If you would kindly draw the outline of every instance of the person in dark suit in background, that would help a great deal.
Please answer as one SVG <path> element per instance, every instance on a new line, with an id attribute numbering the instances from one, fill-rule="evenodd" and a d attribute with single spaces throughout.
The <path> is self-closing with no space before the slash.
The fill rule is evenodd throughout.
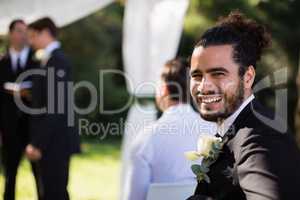
<path id="1" fill-rule="evenodd" d="M 5 179 L 4 200 L 15 200 L 15 190 L 17 170 L 25 148 L 29 141 L 29 115 L 18 108 L 14 100 L 14 92 L 13 88 L 6 87 L 8 83 L 14 84 L 18 76 L 25 71 L 30 69 L 35 66 L 33 59 L 33 51 L 29 48 L 27 38 L 27 26 L 23 20 L 19 19 L 12 21 L 9 27 L 9 46 L 6 54 L 0 59 L 0 131 L 2 134 L 2 157 Z M 30 98 L 28 90 L 21 90 L 22 99 L 28 106 L 30 103 Z M 35 173 L 35 168 L 33 164 L 33 170 Z"/>
<path id="2" fill-rule="evenodd" d="M 67 110 L 70 99 L 68 99 L 67 84 L 71 79 L 71 67 L 70 63 L 64 54 L 57 39 L 58 31 L 56 26 L 50 18 L 42 18 L 28 25 L 29 41 L 33 48 L 37 51 L 36 56 L 40 63 L 40 69 L 44 70 L 46 75 L 33 76 L 32 103 L 32 108 L 47 108 L 45 113 L 33 115 L 31 122 L 31 138 L 30 143 L 26 148 L 26 153 L 28 158 L 37 162 L 39 169 L 39 173 L 41 180 L 42 192 L 43 200 L 65 200 L 69 199 L 67 188 L 68 182 L 70 158 L 72 154 L 79 152 L 79 135 L 74 127 L 68 126 L 68 114 Z M 53 76 L 49 72 L 53 71 Z"/>
<path id="3" fill-rule="evenodd" d="M 260 104 L 253 94 L 252 87 L 254 82 L 256 65 L 261 56 L 263 49 L 269 46 L 271 41 L 270 36 L 263 26 L 245 17 L 240 12 L 236 11 L 221 20 L 218 24 L 205 32 L 196 46 L 192 55 L 190 72 L 191 78 L 191 92 L 197 104 L 200 113 L 203 118 L 218 123 L 217 137 L 221 137 L 225 143 L 216 161 L 211 164 L 207 173 L 211 181 L 199 180 L 195 194 L 188 200 L 199 200 L 208 197 L 215 199 L 234 200 L 293 200 L 300 197 L 300 152 L 288 129 L 284 125 L 283 120 L 273 120 L 275 114 Z"/>

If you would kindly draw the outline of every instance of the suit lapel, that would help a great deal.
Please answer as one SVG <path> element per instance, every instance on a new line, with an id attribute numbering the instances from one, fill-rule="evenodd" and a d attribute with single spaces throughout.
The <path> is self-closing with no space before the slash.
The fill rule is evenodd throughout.
<path id="1" fill-rule="evenodd" d="M 27 58 L 25 67 L 25 71 L 27 69 L 31 69 L 35 67 L 33 66 L 34 64 L 34 59 L 33 61 L 34 57 L 34 51 L 31 49 L 30 48 Z"/>
<path id="2" fill-rule="evenodd" d="M 252 113 L 252 109 L 253 109 L 258 106 L 257 105 L 258 103 L 256 99 L 253 99 L 252 101 L 248 103 L 248 104 L 240 113 L 234 121 L 233 123 L 228 130 L 225 135 L 229 138 L 228 139 L 227 143 L 233 138 L 234 138 L 239 130 L 240 129 L 245 125 L 245 121 L 246 121 L 248 117 L 250 117 Z"/>
<path id="3" fill-rule="evenodd" d="M 231 143 L 232 139 L 235 138 L 238 132 L 243 126 L 248 117 L 250 117 L 254 106 L 255 108 L 257 103 L 255 99 L 254 99 L 244 108 L 235 120 L 225 135 L 228 139 L 227 143 L 224 146 L 223 151 L 220 155 L 218 159 L 215 163 L 211 165 L 209 174 L 208 174 L 211 178 L 212 182 L 209 184 L 205 182 L 199 182 L 196 189 L 195 194 L 200 194 L 214 197 L 216 199 L 223 199 L 224 197 L 229 196 L 236 194 L 242 199 L 244 199 L 244 195 L 239 186 L 237 181 L 237 177 L 235 177 L 235 156 L 233 150 L 232 152 Z"/>
<path id="4" fill-rule="evenodd" d="M 47 61 L 46 61 L 44 66 L 47 67 L 55 67 L 50 65 L 53 65 L 50 63 L 55 62 L 54 60 L 56 55 L 60 50 L 60 48 L 56 48 L 58 49 L 54 49 L 51 53 Z"/>

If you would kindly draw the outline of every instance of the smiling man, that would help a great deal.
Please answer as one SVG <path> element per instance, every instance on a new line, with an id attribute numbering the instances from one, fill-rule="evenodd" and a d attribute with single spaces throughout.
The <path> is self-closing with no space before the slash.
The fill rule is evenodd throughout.
<path id="1" fill-rule="evenodd" d="M 198 104 L 201 111 L 201 115 L 206 119 L 212 121 L 218 121 L 228 117 L 240 106 L 243 101 L 243 99 L 251 96 L 251 85 L 253 84 L 255 73 L 253 66 L 250 66 L 248 70 L 247 69 L 246 79 L 243 80 L 239 75 L 239 65 L 232 60 L 233 49 L 232 45 L 228 45 L 220 45 L 210 46 L 206 48 L 202 46 L 197 47 L 194 52 L 193 55 L 191 75 L 192 79 L 192 92 Z"/>
<path id="2" fill-rule="evenodd" d="M 226 141 L 221 152 L 218 156 L 217 160 L 210 165 L 208 175 L 210 181 L 198 181 L 198 185 L 194 196 L 190 197 L 189 200 L 200 200 L 208 196 L 214 199 L 239 200 L 275 200 L 279 199 L 290 200 L 300 196 L 300 191 L 298 187 L 300 183 L 300 153 L 288 130 L 284 132 L 275 129 L 273 124 L 260 119 L 257 114 L 273 119 L 274 114 L 256 100 L 251 89 L 254 82 L 256 65 L 261 56 L 263 50 L 269 46 L 271 42 L 270 37 L 265 28 L 254 21 L 248 19 L 238 12 L 232 12 L 229 16 L 220 20 L 218 24 L 205 32 L 196 46 L 192 55 L 190 72 L 191 78 L 191 93 L 197 104 L 200 114 L 204 119 L 216 122 L 218 126 L 217 136 Z M 282 122 L 272 122 L 277 124 Z"/>

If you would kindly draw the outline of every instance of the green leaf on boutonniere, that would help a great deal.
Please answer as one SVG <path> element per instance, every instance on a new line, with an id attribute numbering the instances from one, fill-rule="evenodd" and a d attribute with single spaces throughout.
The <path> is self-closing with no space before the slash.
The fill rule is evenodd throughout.
<path id="1" fill-rule="evenodd" d="M 191 166 L 191 168 L 194 174 L 197 174 L 195 175 L 202 173 L 202 170 L 200 165 L 195 164 Z"/>
<path id="2" fill-rule="evenodd" d="M 211 183 L 211 181 L 208 175 L 206 174 L 204 174 L 204 179 L 207 183 Z"/>
<path id="3" fill-rule="evenodd" d="M 209 168 L 207 166 L 203 165 L 197 165 L 195 164 L 191 166 L 191 168 L 194 174 L 196 174 L 197 178 L 198 181 L 202 181 L 203 180 L 207 182 L 208 183 L 210 183 L 210 179 L 208 175 L 206 174 L 209 172 Z"/>
<path id="4" fill-rule="evenodd" d="M 203 159 L 201 165 L 202 166 L 206 167 L 204 168 L 209 168 L 210 166 L 210 161 L 207 159 Z"/>
<path id="5" fill-rule="evenodd" d="M 213 146 L 213 151 L 218 152 L 222 149 L 222 144 L 220 143 L 214 143 Z"/>
<path id="6" fill-rule="evenodd" d="M 199 173 L 201 174 L 197 174 L 197 180 L 200 182 L 204 180 L 205 181 L 208 183 L 211 183 L 211 181 L 208 175 L 204 173 Z"/>
<path id="7" fill-rule="evenodd" d="M 207 173 L 209 172 L 209 167 L 205 165 L 200 165 L 202 172 Z"/>

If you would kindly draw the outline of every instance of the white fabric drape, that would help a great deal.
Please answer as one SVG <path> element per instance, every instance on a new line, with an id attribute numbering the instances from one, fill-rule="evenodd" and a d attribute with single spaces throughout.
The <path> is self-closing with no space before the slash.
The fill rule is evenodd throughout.
<path id="1" fill-rule="evenodd" d="M 137 96 L 143 97 L 148 96 L 154 96 L 156 87 L 159 80 L 159 75 L 162 67 L 166 61 L 175 57 L 176 55 L 183 27 L 184 17 L 189 4 L 189 0 L 127 0 L 124 19 L 123 46 L 123 51 L 124 69 L 130 79 L 127 82 L 129 92 Z M 155 120 L 156 116 L 156 110 L 154 104 L 143 107 L 153 111 L 145 113 L 137 109 L 137 105 L 133 106 L 130 111 L 126 123 L 133 125 L 138 128 L 129 128 L 125 129 L 124 133 L 122 149 L 121 189 L 120 192 L 121 198 L 124 192 L 124 183 L 127 178 L 127 170 L 129 162 L 129 154 L 133 140 L 137 137 L 137 133 L 149 123 Z"/>
<path id="2" fill-rule="evenodd" d="M 14 19 L 18 18 L 22 18 L 27 22 L 31 22 L 39 18 L 47 16 L 52 18 L 59 27 L 64 26 L 84 17 L 104 7 L 113 2 L 115 0 L 27 0 L 23 1 L 19 0 L 0 0 L 0 34 L 6 34 L 9 23 Z"/>
<path id="3" fill-rule="evenodd" d="M 123 49 L 123 55 L 125 71 L 128 73 L 132 80 L 133 88 L 127 88 L 131 93 L 140 96 L 152 96 L 155 91 L 155 86 L 159 79 L 160 70 L 166 61 L 173 58 L 176 55 L 184 21 L 184 17 L 189 4 L 189 0 L 127 0 L 124 22 Z"/>

